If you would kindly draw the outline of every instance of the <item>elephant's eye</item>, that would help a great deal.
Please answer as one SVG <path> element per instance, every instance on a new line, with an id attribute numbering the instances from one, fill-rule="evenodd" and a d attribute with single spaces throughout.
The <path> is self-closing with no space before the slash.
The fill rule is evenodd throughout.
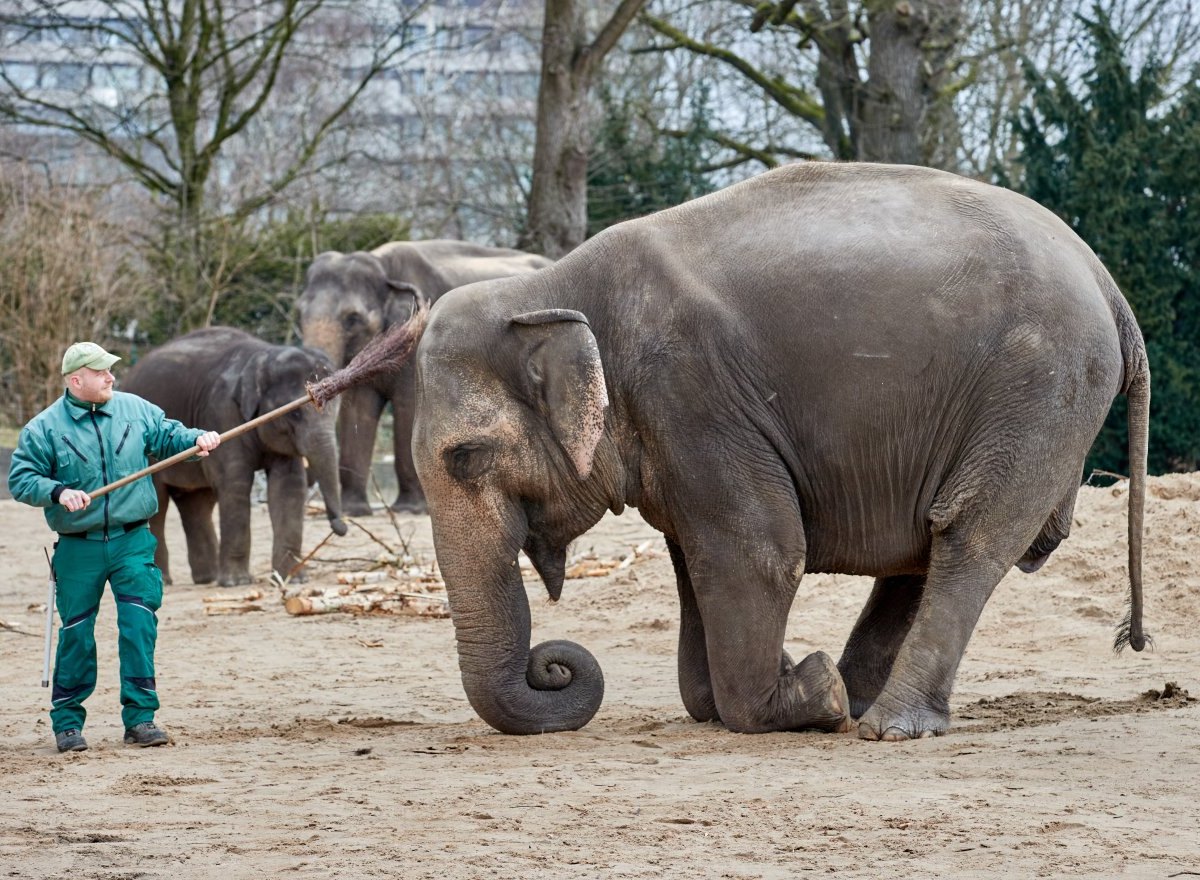
<path id="1" fill-rule="evenodd" d="M 491 445 L 483 443 L 462 443 L 451 448 L 443 454 L 447 469 L 452 476 L 459 480 L 468 481 L 479 477 L 489 469 L 493 461 L 494 453 Z"/>
<path id="2" fill-rule="evenodd" d="M 341 321 L 344 327 L 348 329 L 353 329 L 365 323 L 365 320 L 361 314 L 357 312 L 347 312 L 342 314 Z"/>

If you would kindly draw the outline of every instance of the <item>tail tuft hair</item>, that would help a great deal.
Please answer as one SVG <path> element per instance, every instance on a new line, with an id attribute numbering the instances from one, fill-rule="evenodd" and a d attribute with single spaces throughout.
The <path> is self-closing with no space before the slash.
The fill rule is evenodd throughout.
<path id="1" fill-rule="evenodd" d="M 1153 639 L 1149 634 L 1143 633 L 1134 636 L 1132 632 L 1132 608 L 1129 608 L 1122 622 L 1118 625 L 1113 647 L 1114 654 L 1120 655 L 1127 646 L 1132 648 L 1135 652 L 1140 652 L 1148 646 L 1153 650 L 1154 644 Z"/>

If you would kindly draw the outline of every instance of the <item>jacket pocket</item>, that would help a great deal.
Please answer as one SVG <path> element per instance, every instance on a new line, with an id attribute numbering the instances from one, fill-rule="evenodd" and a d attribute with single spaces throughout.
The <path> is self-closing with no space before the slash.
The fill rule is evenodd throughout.
<path id="1" fill-rule="evenodd" d="M 88 458 L 81 452 L 78 449 L 69 439 L 64 436 L 62 439 L 65 445 L 84 463 L 88 463 Z M 65 453 L 60 453 L 60 459 L 67 454 Z"/>
<path id="2" fill-rule="evenodd" d="M 59 449 L 56 453 L 52 477 L 59 482 L 70 488 L 81 488 L 87 470 L 86 459 L 69 451 Z"/>

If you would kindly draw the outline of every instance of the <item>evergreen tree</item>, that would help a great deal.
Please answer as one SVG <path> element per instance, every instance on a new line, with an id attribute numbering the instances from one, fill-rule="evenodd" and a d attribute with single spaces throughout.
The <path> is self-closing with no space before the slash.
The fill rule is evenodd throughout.
<path id="1" fill-rule="evenodd" d="M 616 99 L 607 91 L 600 96 L 606 117 L 591 156 L 588 179 L 588 236 L 616 223 L 652 213 L 714 191 L 706 173 L 710 131 L 707 120 L 707 95 L 702 89 L 693 101 L 689 123 L 685 130 L 671 133 L 660 132 L 644 121 L 649 110 Z"/>
<path id="2" fill-rule="evenodd" d="M 1136 76 L 1124 56 L 1121 37 L 1099 7 L 1093 20 L 1084 20 L 1093 46 L 1093 63 L 1076 95 L 1061 72 L 1044 75 L 1027 69 L 1032 97 L 1016 124 L 1022 151 L 1018 164 L 1022 174 L 1015 187 L 1057 213 L 1096 251 L 1130 302 L 1146 340 L 1152 378 L 1150 465 L 1152 472 L 1196 469 L 1200 456 L 1200 216 L 1200 171 L 1195 160 L 1200 153 L 1200 87 L 1195 78 L 1169 106 L 1163 106 L 1165 71 L 1152 60 Z M 1127 473 L 1124 398 L 1119 398 L 1089 457 L 1088 467 Z"/>

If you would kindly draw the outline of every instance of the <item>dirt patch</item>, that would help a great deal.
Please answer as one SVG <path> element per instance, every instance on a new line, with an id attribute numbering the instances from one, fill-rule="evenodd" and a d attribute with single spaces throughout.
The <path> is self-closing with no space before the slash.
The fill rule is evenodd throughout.
<path id="1" fill-rule="evenodd" d="M 1082 490 L 1071 535 L 1039 573 L 1006 577 L 987 607 L 961 666 L 948 736 L 895 745 L 810 733 L 745 736 L 687 718 L 674 680 L 678 615 L 673 572 L 662 550 L 602 576 L 570 580 L 555 605 L 535 579 L 526 578 L 536 641 L 566 637 L 589 647 L 604 668 L 608 694 L 596 718 L 581 731 L 532 737 L 502 737 L 477 719 L 461 690 L 451 622 L 418 617 L 358 615 L 289 616 L 268 581 L 269 525 L 265 509 L 254 510 L 254 565 L 265 593 L 262 613 L 206 615 L 204 598 L 222 591 L 188 584 L 184 547 L 174 514 L 169 539 L 179 568 L 160 615 L 158 683 L 173 746 L 142 750 L 123 747 L 117 701 L 115 613 L 106 598 L 98 625 L 101 682 L 88 704 L 88 752 L 59 756 L 53 749 L 41 680 L 45 527 L 38 512 L 0 500 L 0 552 L 8 575 L 0 584 L 0 640 L 0 874 L 18 879 L 71 876 L 176 878 L 393 877 L 469 880 L 482 877 L 753 878 L 920 876 L 1084 876 L 1165 877 L 1200 872 L 1196 779 L 1200 779 L 1196 670 L 1200 668 L 1200 474 L 1151 479 L 1146 522 L 1146 622 L 1155 650 L 1112 656 L 1112 637 L 1126 604 L 1124 486 Z M 787 648 L 795 658 L 819 648 L 836 656 L 871 586 L 861 577 L 806 576 L 788 621 Z M 334 587 L 338 571 L 359 569 L 385 551 L 362 529 L 319 550 L 310 583 Z M 604 520 L 574 548 L 611 561 L 656 535 L 632 512 Z M 362 521 L 375 538 L 432 559 L 428 519 L 377 515 Z M 312 549 L 327 533 L 320 517 L 309 519 L 305 546 Z"/>

